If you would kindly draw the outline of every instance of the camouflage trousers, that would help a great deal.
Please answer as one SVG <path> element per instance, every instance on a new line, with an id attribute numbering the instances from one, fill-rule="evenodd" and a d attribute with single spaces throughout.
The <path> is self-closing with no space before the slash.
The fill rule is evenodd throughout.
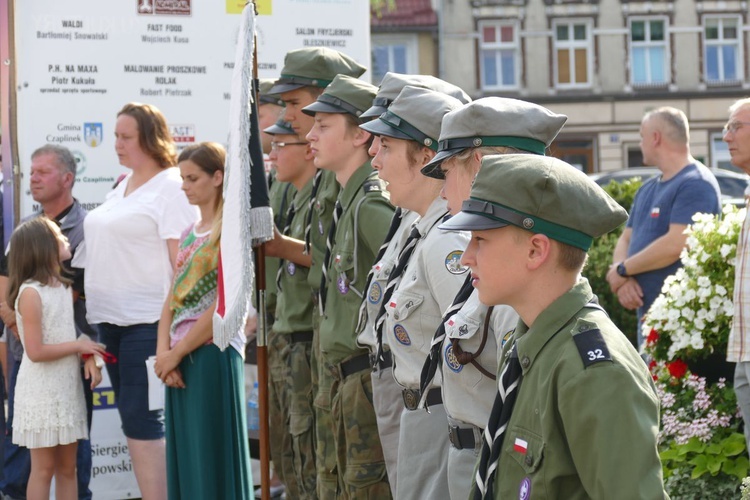
<path id="1" fill-rule="evenodd" d="M 362 370 L 334 383 L 332 389 L 332 409 L 331 413 L 336 450 L 336 461 L 340 498 L 356 500 L 373 499 L 391 499 L 391 493 L 383 452 L 378 432 L 376 416 L 373 406 L 371 370 Z"/>
<path id="2" fill-rule="evenodd" d="M 299 488 L 293 466 L 294 459 L 292 449 L 291 436 L 288 431 L 289 413 L 289 406 L 288 381 L 290 374 L 288 359 L 290 346 L 286 335 L 270 331 L 268 337 L 269 398 L 269 414 L 270 452 L 275 472 L 286 487 L 287 495 L 291 498 L 299 498 Z"/>
<path id="3" fill-rule="evenodd" d="M 317 331 L 313 343 L 313 358 L 317 368 L 316 387 L 316 394 L 314 402 L 316 458 L 317 480 L 317 494 L 320 499 L 333 499 L 337 498 L 338 485 L 336 463 L 335 443 L 332 429 L 331 412 L 331 387 L 334 379 L 325 364 L 321 359 Z"/>
<path id="4" fill-rule="evenodd" d="M 287 389 L 289 397 L 289 424 L 288 431 L 291 437 L 293 460 L 293 467 L 300 493 L 299 499 L 316 499 L 316 482 L 313 397 L 311 375 L 311 360 L 312 342 L 297 342 L 290 345 L 289 356 L 290 376 L 287 381 Z"/>

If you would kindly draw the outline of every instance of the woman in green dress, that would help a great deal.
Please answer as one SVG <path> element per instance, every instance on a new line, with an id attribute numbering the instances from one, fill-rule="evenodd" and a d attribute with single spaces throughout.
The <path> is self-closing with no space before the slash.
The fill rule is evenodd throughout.
<path id="1" fill-rule="evenodd" d="M 172 291 L 165 303 L 159 325 L 155 372 L 166 385 L 165 413 L 168 495 L 170 499 L 201 498 L 244 499 L 252 496 L 252 483 L 245 416 L 243 362 L 245 338 L 240 332 L 224 352 L 213 344 L 212 319 L 216 305 L 219 244 L 221 225 L 222 192 L 225 152 L 219 144 L 206 142 L 186 147 L 177 160 L 183 182 L 183 189 L 190 203 L 199 207 L 201 218 L 184 231 L 180 240 Z"/>

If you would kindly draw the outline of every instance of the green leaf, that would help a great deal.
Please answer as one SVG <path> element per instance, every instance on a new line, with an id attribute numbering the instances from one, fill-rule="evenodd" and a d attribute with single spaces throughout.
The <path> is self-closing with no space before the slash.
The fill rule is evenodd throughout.
<path id="1" fill-rule="evenodd" d="M 706 444 L 702 442 L 697 438 L 693 437 L 684 445 L 684 449 L 688 452 L 703 453 L 706 448 Z"/>
<path id="2" fill-rule="evenodd" d="M 677 460 L 680 455 L 676 449 L 673 448 L 662 451 L 660 454 L 660 457 L 662 461 L 673 460 Z"/>
<path id="3" fill-rule="evenodd" d="M 734 433 L 723 441 L 723 451 L 724 455 L 729 456 L 734 456 L 738 455 L 742 453 L 746 450 L 746 444 L 745 440 L 744 435 L 738 433 Z"/>
<path id="4" fill-rule="evenodd" d="M 704 474 L 708 472 L 707 463 L 707 457 L 703 455 L 698 455 L 688 462 L 695 466 L 691 474 L 691 479 L 696 479 Z"/>
<path id="5" fill-rule="evenodd" d="M 711 455 L 718 455 L 722 454 L 723 447 L 722 443 L 713 443 L 706 447 L 706 448 L 705 452 Z"/>
<path id="6" fill-rule="evenodd" d="M 723 463 L 726 459 L 725 457 L 709 456 L 706 463 L 706 467 L 711 474 L 712 475 L 717 475 L 721 468 Z"/>

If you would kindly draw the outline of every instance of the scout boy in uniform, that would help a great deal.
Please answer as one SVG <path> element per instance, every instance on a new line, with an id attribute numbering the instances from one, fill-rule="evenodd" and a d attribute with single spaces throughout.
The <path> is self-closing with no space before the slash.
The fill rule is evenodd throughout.
<path id="1" fill-rule="evenodd" d="M 282 259 L 277 274 L 273 279 L 278 288 L 273 335 L 282 339 L 274 343 L 282 346 L 282 350 L 272 349 L 269 353 L 269 364 L 277 369 L 280 376 L 272 381 L 270 391 L 271 421 L 275 423 L 273 437 L 278 441 L 272 444 L 272 458 L 277 468 L 282 469 L 288 495 L 303 499 L 316 499 L 316 479 L 310 362 L 313 334 L 312 330 L 313 304 L 307 279 L 310 269 Z M 308 142 L 296 134 L 283 117 L 274 125 L 264 130 L 273 137 L 270 158 L 276 169 L 278 181 L 291 183 L 295 191 L 286 214 L 282 234 L 297 239 L 303 238 L 308 213 L 313 181 L 316 170 Z"/>
<path id="2" fill-rule="evenodd" d="M 587 280 L 579 275 L 593 239 L 613 230 L 626 221 L 627 213 L 586 175 L 559 159 L 533 155 L 485 156 L 470 195 L 459 214 L 440 226 L 447 230 L 472 230 L 472 238 L 462 261 L 471 268 L 473 283 L 483 304 L 509 304 L 521 316 L 517 328 L 505 345 L 498 380 L 498 390 L 484 435 L 471 498 L 481 499 L 553 497 L 558 498 L 666 499 L 657 445 L 659 403 L 653 381 L 643 360 L 598 304 Z"/>
<path id="3" fill-rule="evenodd" d="M 352 498 L 390 498 L 390 492 L 372 401 L 371 365 L 368 351 L 356 345 L 356 328 L 367 274 L 386 235 L 394 211 L 383 192 L 383 186 L 370 164 L 367 152 L 372 135 L 359 128 L 359 117 L 370 105 L 377 91 L 374 86 L 348 76 L 338 75 L 314 103 L 302 110 L 314 117 L 315 123 L 308 136 L 317 167 L 334 173 L 341 188 L 328 234 L 319 297 L 321 320 L 319 332 L 320 351 L 318 389 L 315 410 L 317 420 L 330 422 L 327 437 L 322 426 L 318 427 L 318 470 L 333 476 L 337 485 L 330 483 L 331 476 L 319 477 L 319 497 L 334 498 L 331 494 Z M 331 396 L 330 408 L 323 406 L 320 394 Z M 335 451 L 335 461 L 330 461 L 330 443 Z"/>

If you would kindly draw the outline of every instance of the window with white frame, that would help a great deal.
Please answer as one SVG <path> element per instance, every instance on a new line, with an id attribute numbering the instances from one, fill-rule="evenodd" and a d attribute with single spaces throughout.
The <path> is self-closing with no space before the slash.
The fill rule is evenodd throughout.
<path id="1" fill-rule="evenodd" d="M 743 79 L 741 62 L 742 60 L 741 25 L 739 16 L 704 16 L 704 23 L 703 37 L 704 45 L 704 80 L 709 83 L 732 82 L 737 82 Z"/>
<path id="2" fill-rule="evenodd" d="M 667 84 L 671 79 L 669 69 L 669 50 L 667 30 L 667 19 L 663 17 L 650 17 L 646 18 L 629 18 L 630 69 L 631 85 L 650 85 Z"/>
<path id="3" fill-rule="evenodd" d="M 593 48 L 592 25 L 591 20 L 566 20 L 555 20 L 554 25 L 555 83 L 558 88 L 590 87 L 593 64 Z"/>
<path id="4" fill-rule="evenodd" d="M 372 47 L 371 51 L 372 55 L 372 83 L 378 85 L 387 72 L 392 72 L 406 74 L 414 74 L 419 73 L 418 62 L 418 46 L 416 36 L 373 35 L 371 39 Z"/>
<path id="5" fill-rule="evenodd" d="M 479 25 L 480 41 L 479 45 L 480 55 L 481 88 L 485 90 L 506 89 L 515 89 L 519 87 L 520 71 L 520 48 L 518 28 L 518 23 L 503 21 L 481 21 Z"/>

